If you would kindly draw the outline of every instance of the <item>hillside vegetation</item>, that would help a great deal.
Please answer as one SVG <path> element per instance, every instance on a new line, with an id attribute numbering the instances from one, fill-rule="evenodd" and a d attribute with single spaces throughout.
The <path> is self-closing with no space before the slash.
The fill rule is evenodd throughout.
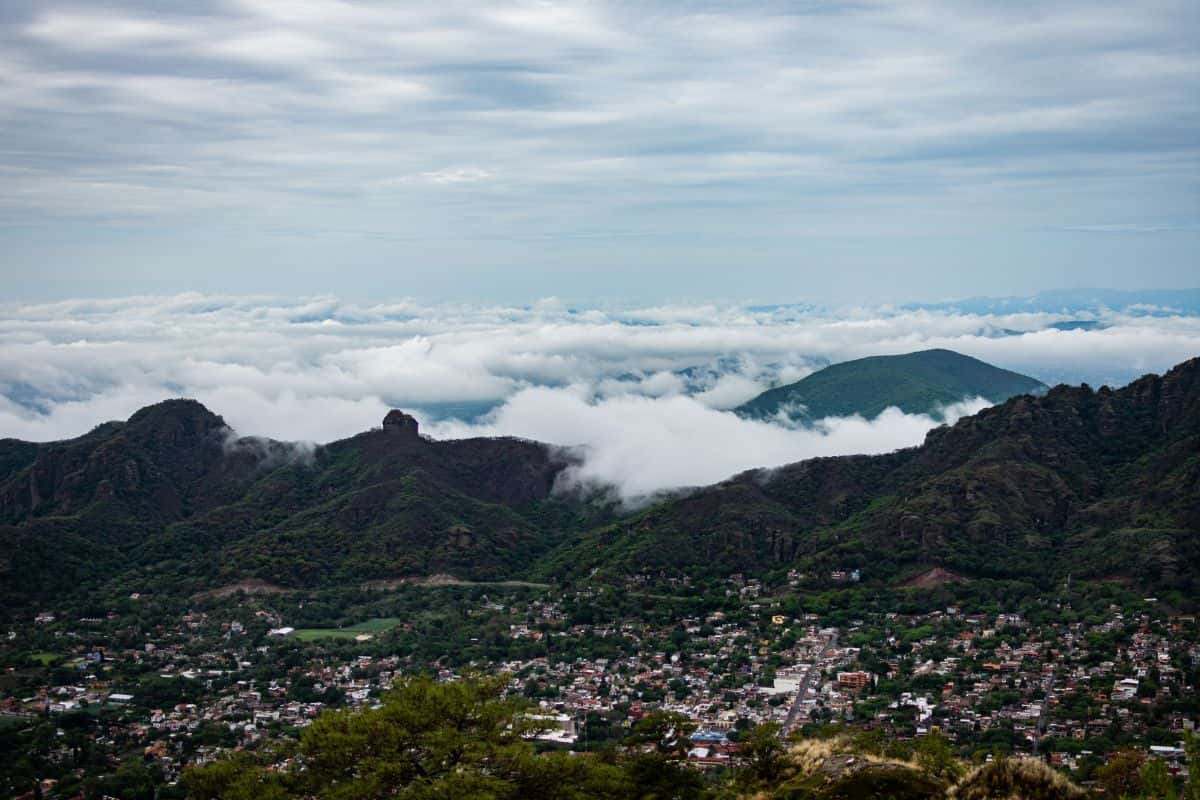
<path id="1" fill-rule="evenodd" d="M 605 509 L 552 497 L 553 481 L 568 463 L 541 444 L 506 438 L 436 441 L 419 436 L 414 419 L 393 411 L 384 427 L 313 450 L 264 440 L 235 438 L 222 419 L 193 400 L 169 400 L 139 411 L 125 423 L 109 423 L 78 439 L 33 447 L 11 441 L 0 444 L 0 461 L 26 461 L 0 489 L 0 577 L 10 605 L 62 592 L 86 594 L 112 582 L 148 590 L 193 593 L 257 579 L 273 586 L 316 586 L 445 573 L 476 579 L 506 578 L 522 572 L 567 530 L 588 527 Z"/>
<path id="2" fill-rule="evenodd" d="M 838 733 L 826 738 L 780 741 L 776 724 L 766 723 L 745 732 L 729 768 L 707 775 L 684 765 L 693 726 L 680 716 L 658 711 L 637 721 L 619 747 L 600 753 L 537 752 L 530 740 L 540 724 L 520 699 L 504 696 L 504 677 L 439 684 L 422 677 L 403 679 L 376 708 L 325 713 L 295 741 L 239 753 L 184 773 L 184 784 L 194 800 L 312 797 L 373 798 L 458 798 L 588 800 L 850 800 L 877 798 L 895 800 L 1083 800 L 1088 794 L 1040 760 L 999 757 L 984 765 L 960 762 L 947 742 L 936 732 L 914 742 L 885 742 L 886 754 L 863 738 Z M 1151 771 L 1105 776 L 1106 797 L 1162 798 Z M 1185 796 L 1200 790 L 1194 776 Z"/>
<path id="3" fill-rule="evenodd" d="M 1196 595 L 1200 549 L 1200 360 L 1192 359 L 1161 377 L 1147 376 L 1122 389 L 1059 386 L 1040 397 L 1024 395 L 930 432 L 922 446 L 884 455 L 813 459 L 777 469 L 749 472 L 593 531 L 558 554 L 554 569 L 584 575 L 594 569 L 621 572 L 644 570 L 694 574 L 745 572 L 753 575 L 792 567 L 816 576 L 860 568 L 864 579 L 895 583 L 937 567 L 957 576 L 1019 579 L 1050 587 L 1066 577 L 1121 581 L 1185 597 Z"/>
<path id="4" fill-rule="evenodd" d="M 0 441 L 0 580 L 5 590 L 0 610 L 10 614 L 52 597 L 90 598 L 137 590 L 194 594 L 251 581 L 270 588 L 334 586 L 446 574 L 462 579 L 576 581 L 644 573 L 708 576 L 801 572 L 818 584 L 836 570 L 859 570 L 865 584 L 898 585 L 913 579 L 1015 579 L 1046 588 L 1072 578 L 1122 582 L 1189 606 L 1200 591 L 1200 361 L 1194 358 L 1162 376 L 1148 376 L 1120 389 L 1059 386 L 1042 396 L 1023 395 L 930 432 L 922 446 L 884 455 L 813 459 L 770 471 L 753 471 L 626 515 L 587 498 L 554 492 L 567 457 L 539 443 L 510 439 L 431 440 L 418 434 L 416 420 L 394 411 L 383 427 L 314 450 L 234 437 L 221 418 L 194 401 L 168 400 L 74 440 L 40 445 Z"/>
<path id="5" fill-rule="evenodd" d="M 971 398 L 982 397 L 995 403 L 1018 395 L 1043 393 L 1047 387 L 1035 379 L 990 365 L 979 360 L 944 349 L 934 349 L 902 355 L 869 357 L 831 365 L 796 382 L 769 390 L 736 409 L 743 416 L 761 419 L 781 419 L 805 422 L 824 418 L 857 415 L 872 419 L 891 406 L 911 414 L 938 414 L 943 407 Z"/>

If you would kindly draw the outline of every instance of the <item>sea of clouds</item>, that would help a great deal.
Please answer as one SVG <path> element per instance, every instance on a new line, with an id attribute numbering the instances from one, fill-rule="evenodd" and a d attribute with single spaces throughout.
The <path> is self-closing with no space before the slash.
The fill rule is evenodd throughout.
<path id="1" fill-rule="evenodd" d="M 720 480 L 745 468 L 775 466 L 813 456 L 887 451 L 919 443 L 931 427 L 983 407 L 984 401 L 972 397 L 936 416 L 906 415 L 892 408 L 876 419 L 828 419 L 807 428 L 741 419 L 728 411 L 774 385 L 794 381 L 825 364 L 870 355 L 944 347 L 1044 380 L 1118 385 L 1147 372 L 1160 372 L 1200 352 L 1200 317 L 1183 315 L 1110 312 L 1089 315 L 1097 329 L 1059 330 L 1049 326 L 1078 318 L 1078 312 L 994 314 L 888 308 L 828 310 L 796 306 L 670 305 L 642 308 L 573 308 L 550 298 L 525 307 L 432 305 L 409 302 L 355 304 L 329 298 L 295 299 L 185 295 L 0 306 L 0 436 L 45 441 L 77 436 L 106 420 L 126 418 L 139 407 L 170 397 L 194 397 L 222 416 L 241 435 L 321 443 L 369 429 L 393 406 L 412 410 L 431 436 L 514 435 L 582 449 L 585 457 L 576 479 L 615 486 L 625 497 Z"/>

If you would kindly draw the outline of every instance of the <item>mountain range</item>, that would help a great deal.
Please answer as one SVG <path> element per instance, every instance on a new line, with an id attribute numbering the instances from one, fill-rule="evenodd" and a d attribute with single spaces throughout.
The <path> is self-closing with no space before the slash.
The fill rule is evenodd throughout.
<path id="1" fill-rule="evenodd" d="M 1095 288 L 1044 290 L 1032 296 L 986 297 L 975 297 L 943 302 L 906 304 L 906 309 L 947 310 L 979 314 L 1046 313 L 1062 313 L 1118 311 L 1136 315 L 1200 314 L 1200 289 L 1171 289 L 1127 290 Z"/>
<path id="2" fill-rule="evenodd" d="M 101 597 L 132 591 L 200 592 L 254 581 L 284 588 L 346 585 L 445 574 L 474 579 L 604 580 L 640 572 L 673 575 L 779 574 L 794 569 L 820 584 L 836 571 L 859 570 L 866 584 L 894 586 L 930 580 L 1014 579 L 1048 587 L 1065 578 L 1116 581 L 1183 599 L 1197 595 L 1200 554 L 1200 359 L 1192 359 L 1162 376 L 1146 376 L 1121 389 L 1058 386 L 1039 396 L 1024 394 L 930 432 L 922 445 L 883 455 L 822 458 L 745 473 L 713 486 L 675 494 L 632 513 L 600 498 L 560 490 L 561 477 L 579 453 L 510 437 L 436 441 L 421 435 L 414 417 L 393 410 L 378 429 L 316 448 L 235 436 L 220 417 L 192 400 L 169 400 L 140 410 L 125 422 L 105 423 L 78 439 L 44 444 L 0 440 L 0 610 L 10 614 L 60 596 Z"/>
<path id="3" fill-rule="evenodd" d="M 996 404 L 1016 395 L 1043 393 L 1048 387 L 1035 379 L 990 365 L 977 359 L 944 349 L 933 349 L 902 355 L 874 356 L 828 366 L 794 383 L 770 389 L 737 408 L 737 414 L 751 418 L 809 422 L 823 418 L 859 415 L 873 419 L 889 407 L 896 407 L 905 413 L 939 415 L 946 406 L 979 396 Z"/>

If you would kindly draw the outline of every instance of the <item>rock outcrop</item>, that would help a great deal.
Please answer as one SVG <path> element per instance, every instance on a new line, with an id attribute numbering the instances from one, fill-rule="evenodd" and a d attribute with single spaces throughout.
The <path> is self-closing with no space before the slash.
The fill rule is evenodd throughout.
<path id="1" fill-rule="evenodd" d="M 419 423 L 414 417 L 399 410 L 393 409 L 384 417 L 383 424 L 383 431 L 399 433 L 409 436 L 415 437 L 419 435 Z"/>

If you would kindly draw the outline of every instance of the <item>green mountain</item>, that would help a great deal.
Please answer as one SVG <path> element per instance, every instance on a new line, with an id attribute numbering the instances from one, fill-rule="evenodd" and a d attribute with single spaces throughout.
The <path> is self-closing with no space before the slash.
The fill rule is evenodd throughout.
<path id="1" fill-rule="evenodd" d="M 1147 376 L 1119 390 L 1058 386 L 1041 397 L 1022 395 L 930 432 L 922 446 L 882 455 L 814 459 L 776 469 L 749 472 L 594 530 L 556 554 L 554 569 L 568 574 L 655 572 L 670 574 L 765 573 L 795 568 L 825 582 L 834 570 L 861 570 L 865 580 L 896 584 L 929 572 L 974 578 L 1018 579 L 1049 587 L 1066 577 L 1114 581 L 1195 596 L 1200 585 L 1200 359 L 1192 359 L 1162 376 Z"/>
<path id="2" fill-rule="evenodd" d="M 902 355 L 869 357 L 832 365 L 814 373 L 797 382 L 769 390 L 736 409 L 740 415 L 758 419 L 785 417 L 802 422 L 833 416 L 859 415 L 872 419 L 889 407 L 896 407 L 907 413 L 935 413 L 942 407 L 968 398 L 983 397 L 995 403 L 1018 395 L 1043 393 L 1047 387 L 1035 379 L 993 366 L 974 358 L 943 349 L 936 349 Z"/>
<path id="3" fill-rule="evenodd" d="M 194 401 L 170 400 L 142 410 L 125 422 L 106 424 L 75 440 L 45 444 L 0 442 L 0 615 L 61 599 L 79 600 L 145 591 L 189 594 L 252 580 L 287 587 L 339 586 L 444 573 L 475 579 L 603 580 L 638 573 L 719 577 L 738 572 L 763 576 L 798 570 L 819 586 L 836 570 L 861 570 L 862 580 L 877 587 L 930 579 L 1015 579 L 1050 588 L 1065 577 L 1121 582 L 1178 598 L 1200 597 L 1200 359 L 1192 359 L 1162 376 L 1147 376 L 1121 389 L 1058 386 L 1043 396 L 1022 395 L 930 432 L 922 446 L 882 455 L 814 459 L 772 470 L 753 471 L 628 514 L 586 497 L 555 492 L 555 482 L 574 456 L 538 443 L 508 438 L 435 441 L 420 435 L 414 418 L 392 411 L 380 428 L 315 449 L 235 436 L 221 418 Z"/>
<path id="4" fill-rule="evenodd" d="M 236 438 L 221 418 L 193 400 L 171 400 L 143 409 L 124 423 L 109 423 L 76 440 L 34 446 L 11 440 L 0 441 L 0 463 L 10 475 L 0 486 L 0 579 L 10 603 L 46 598 L 61 592 L 88 591 L 107 585 L 145 591 L 168 586 L 183 593 L 213 588 L 252 578 L 286 586 L 320 585 L 443 573 L 470 578 L 509 577 L 546 551 L 559 531 L 586 527 L 604 516 L 603 507 L 564 502 L 551 495 L 556 477 L 570 462 L 557 451 L 537 443 L 508 438 L 436 441 L 420 436 L 415 418 L 391 411 L 380 428 L 314 450 L 267 440 Z"/>

